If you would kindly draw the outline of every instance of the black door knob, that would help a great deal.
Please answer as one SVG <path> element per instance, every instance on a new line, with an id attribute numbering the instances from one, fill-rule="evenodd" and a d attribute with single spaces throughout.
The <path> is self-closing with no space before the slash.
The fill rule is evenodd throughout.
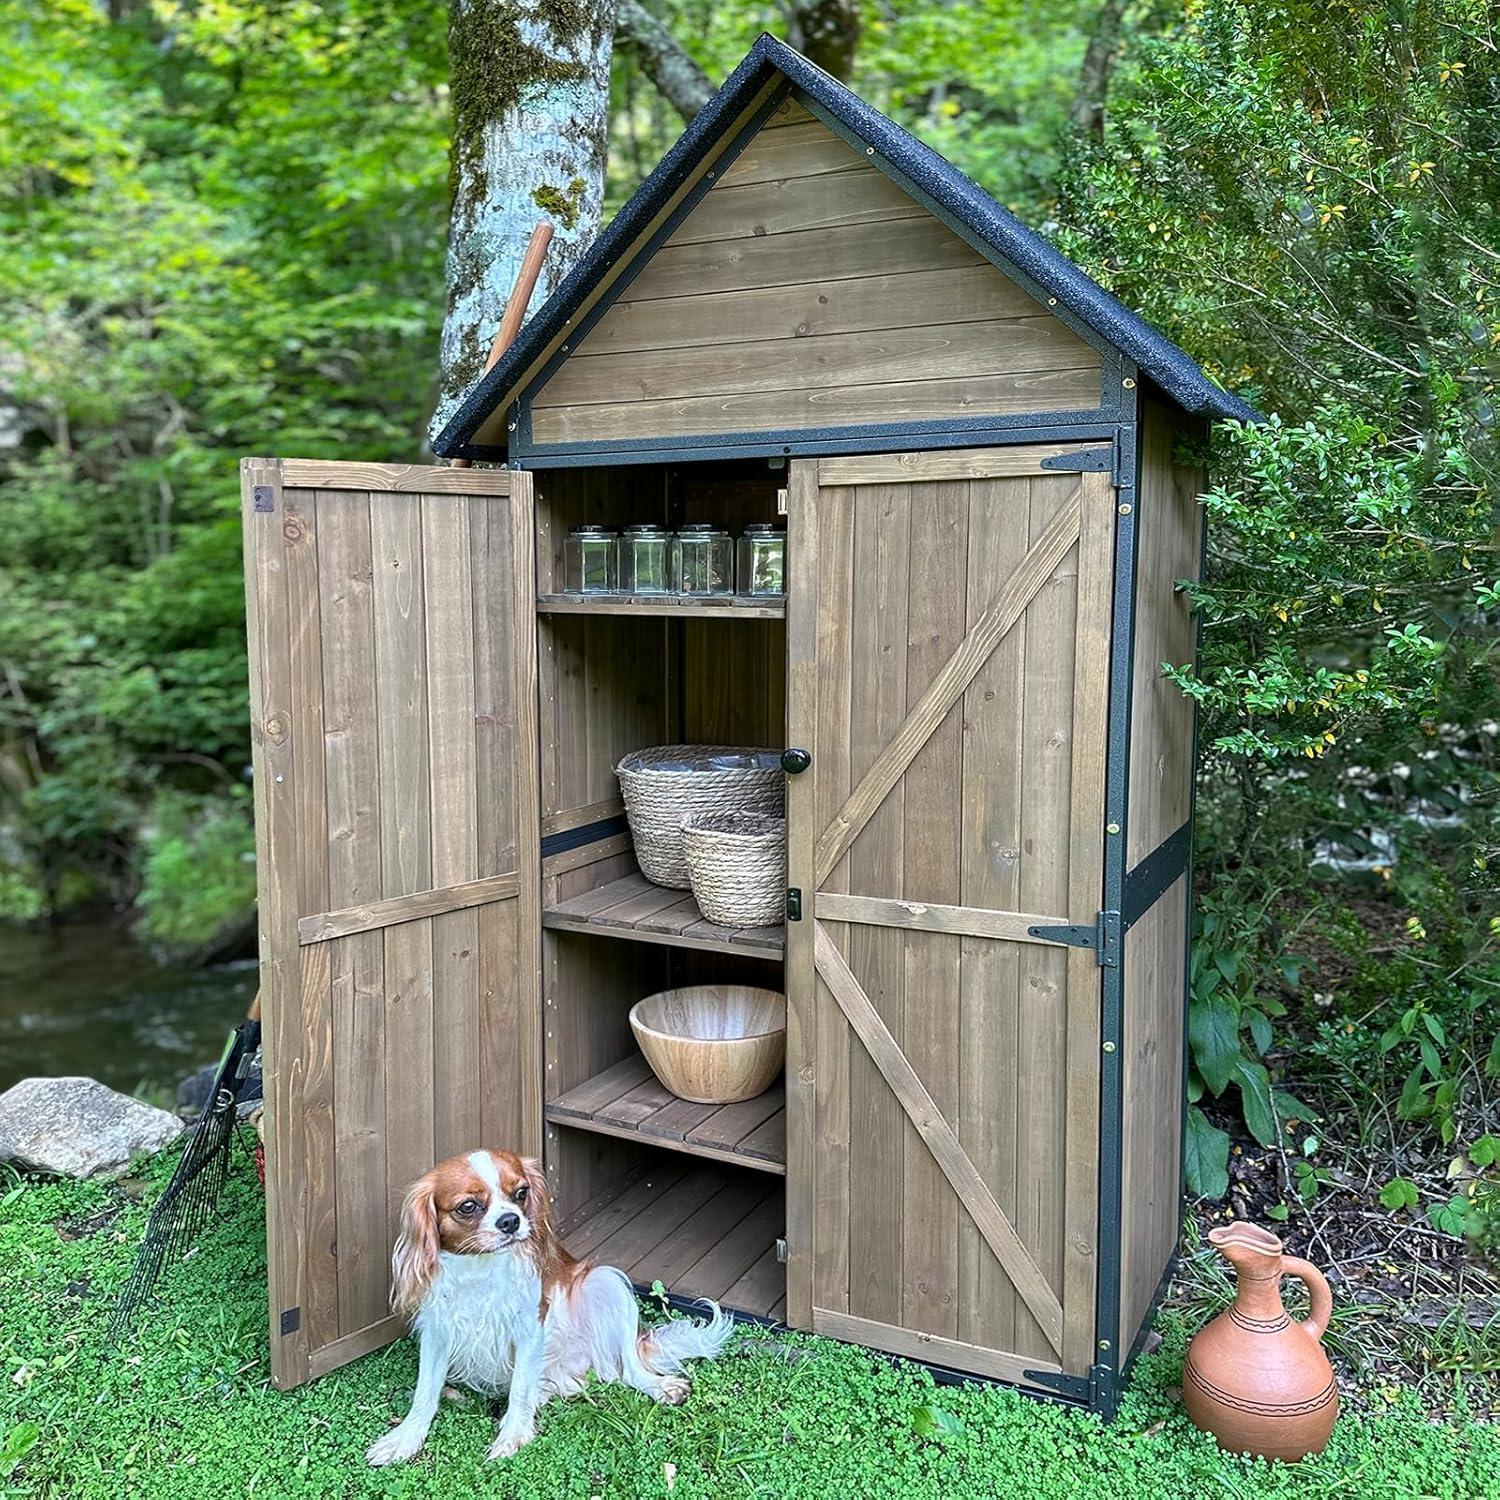
<path id="1" fill-rule="evenodd" d="M 811 755 L 806 749 L 791 747 L 783 751 L 780 758 L 781 766 L 786 773 L 794 775 L 800 774 L 808 769 L 811 763 Z"/>

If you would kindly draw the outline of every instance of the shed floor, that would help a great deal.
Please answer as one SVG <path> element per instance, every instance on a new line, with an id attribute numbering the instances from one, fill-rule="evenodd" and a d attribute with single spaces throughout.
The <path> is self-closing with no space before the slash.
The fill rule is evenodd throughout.
<path id="1" fill-rule="evenodd" d="M 783 1182 L 758 1173 L 667 1160 L 625 1188 L 588 1203 L 559 1226 L 565 1245 L 575 1255 L 621 1268 L 643 1292 L 659 1281 L 667 1291 L 685 1297 L 710 1297 L 727 1309 L 780 1320 L 785 1315 L 785 1271 L 776 1254 L 776 1241 L 785 1231 L 785 1195 Z"/>

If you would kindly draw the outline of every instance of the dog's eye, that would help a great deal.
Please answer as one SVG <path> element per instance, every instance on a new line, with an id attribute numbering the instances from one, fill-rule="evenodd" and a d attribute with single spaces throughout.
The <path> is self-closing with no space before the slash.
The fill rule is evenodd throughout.
<path id="1" fill-rule="evenodd" d="M 480 1205 L 473 1199 L 466 1199 L 457 1205 L 455 1212 L 461 1217 L 471 1217 L 480 1211 Z"/>
<path id="2" fill-rule="evenodd" d="M 517 1187 L 513 1195 L 513 1201 L 518 1205 L 522 1204 L 526 1202 L 529 1194 L 529 1188 L 525 1183 Z"/>

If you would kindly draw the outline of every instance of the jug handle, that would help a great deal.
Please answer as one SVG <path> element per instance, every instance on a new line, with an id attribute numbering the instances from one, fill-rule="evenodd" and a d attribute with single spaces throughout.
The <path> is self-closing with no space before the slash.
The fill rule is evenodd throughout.
<path id="1" fill-rule="evenodd" d="M 1320 1340 L 1327 1328 L 1332 1310 L 1332 1297 L 1328 1282 L 1321 1271 L 1308 1261 L 1293 1256 L 1283 1256 L 1282 1271 L 1304 1282 L 1310 1294 L 1310 1310 L 1300 1325 L 1316 1340 Z"/>

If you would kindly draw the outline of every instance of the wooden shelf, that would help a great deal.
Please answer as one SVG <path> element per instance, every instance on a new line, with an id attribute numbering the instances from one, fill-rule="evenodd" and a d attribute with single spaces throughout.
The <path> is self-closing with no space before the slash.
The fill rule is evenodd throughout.
<path id="1" fill-rule="evenodd" d="M 589 614 L 646 617 L 780 620 L 785 618 L 785 600 L 765 597 L 751 598 L 735 595 L 711 596 L 643 595 L 636 594 L 594 595 L 554 593 L 537 596 L 536 607 L 539 614 Z"/>
<path id="2" fill-rule="evenodd" d="M 558 1097 L 546 1106 L 546 1118 L 553 1123 L 628 1139 L 637 1139 L 666 1149 L 780 1175 L 785 1175 L 786 1139 L 784 1087 L 779 1082 L 755 1099 L 729 1105 L 698 1104 L 676 1097 L 659 1082 L 643 1057 L 638 1053 Z"/>
<path id="3" fill-rule="evenodd" d="M 785 1234 L 785 1198 L 783 1185 L 720 1168 L 666 1163 L 631 1184 L 592 1201 L 562 1223 L 559 1230 L 566 1246 L 575 1255 L 623 1269 L 637 1287 L 647 1292 L 658 1279 L 668 1291 L 689 1298 L 710 1297 L 729 1310 L 780 1320 L 785 1318 L 785 1269 L 776 1256 L 776 1240 Z"/>
<path id="4" fill-rule="evenodd" d="M 658 887 L 637 872 L 543 909 L 542 924 L 548 929 L 581 932 L 709 951 L 780 959 L 784 950 L 784 927 L 780 924 L 757 928 L 731 928 L 705 921 L 691 892 Z"/>

